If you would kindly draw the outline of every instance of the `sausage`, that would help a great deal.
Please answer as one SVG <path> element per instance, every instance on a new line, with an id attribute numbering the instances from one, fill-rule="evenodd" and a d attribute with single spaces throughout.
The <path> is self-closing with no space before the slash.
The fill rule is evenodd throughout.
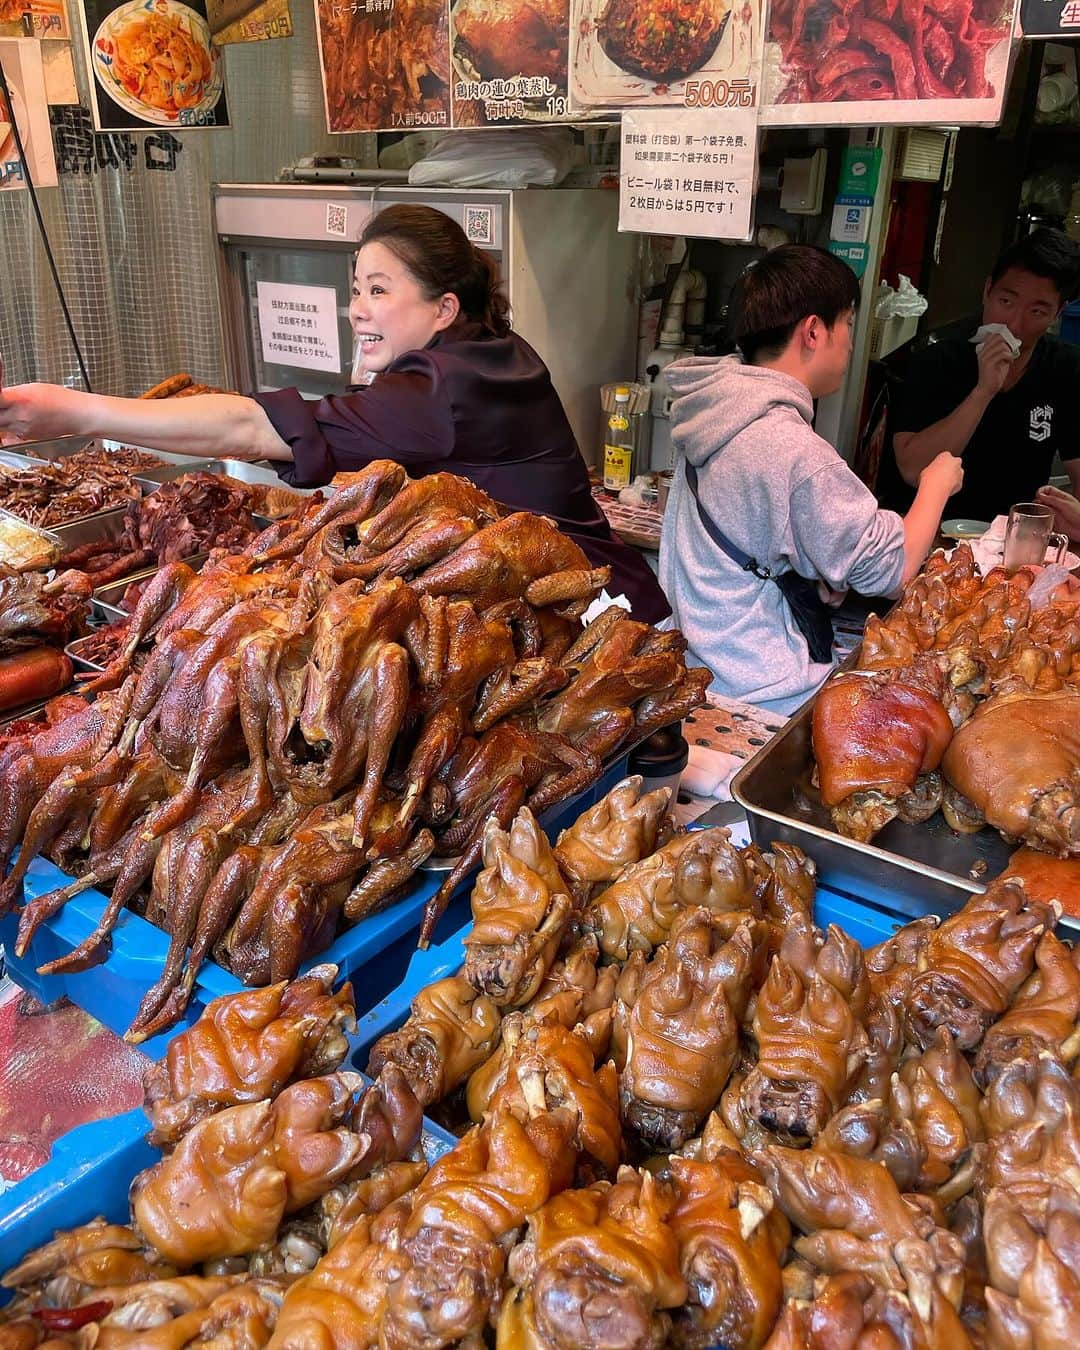
<path id="1" fill-rule="evenodd" d="M 73 665 L 65 653 L 54 648 L 38 647 L 15 653 L 0 659 L 0 711 L 17 707 L 33 702 L 50 698 L 70 684 L 73 678 Z"/>
<path id="2" fill-rule="evenodd" d="M 193 383 L 191 375 L 185 373 L 179 373 L 162 381 L 157 385 L 140 395 L 140 399 L 157 399 L 173 397 L 180 391 Z"/>

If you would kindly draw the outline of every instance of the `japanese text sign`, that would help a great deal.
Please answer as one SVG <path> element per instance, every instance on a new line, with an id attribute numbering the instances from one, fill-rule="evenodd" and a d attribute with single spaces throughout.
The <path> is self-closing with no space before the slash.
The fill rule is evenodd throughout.
<path id="1" fill-rule="evenodd" d="M 757 157 L 757 129 L 754 109 L 700 110 L 643 108 L 622 114 L 622 154 L 620 178 L 620 229 L 655 233 L 744 240 L 750 235 Z"/>
<path id="2" fill-rule="evenodd" d="M 274 283 L 259 281 L 257 285 L 258 316 L 263 360 L 269 364 L 340 373 L 341 367 L 336 294 L 334 288 Z"/>

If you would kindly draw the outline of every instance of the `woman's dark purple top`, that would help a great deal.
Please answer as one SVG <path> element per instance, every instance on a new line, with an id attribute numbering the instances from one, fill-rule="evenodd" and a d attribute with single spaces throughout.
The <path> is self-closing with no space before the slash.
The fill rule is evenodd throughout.
<path id="1" fill-rule="evenodd" d="M 490 337 L 479 324 L 460 324 L 435 338 L 427 347 L 398 357 L 370 386 L 349 394 L 309 402 L 295 388 L 254 395 L 280 436 L 293 450 L 293 463 L 279 467 L 282 478 L 299 486 L 326 485 L 337 471 L 354 471 L 379 458 L 397 460 L 415 477 L 446 469 L 469 479 L 502 504 L 550 516 L 582 548 L 594 566 L 611 565 L 610 593 L 626 593 L 636 618 L 656 623 L 671 610 L 643 556 L 615 537 L 592 495 L 585 465 L 546 365 L 520 336 Z"/>

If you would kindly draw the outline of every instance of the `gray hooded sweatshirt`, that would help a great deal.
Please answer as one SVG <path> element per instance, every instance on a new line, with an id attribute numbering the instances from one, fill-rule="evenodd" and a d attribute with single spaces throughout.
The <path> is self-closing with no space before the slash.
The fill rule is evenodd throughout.
<path id="1" fill-rule="evenodd" d="M 904 535 L 900 516 L 878 508 L 875 498 L 828 443 L 812 430 L 813 401 L 807 388 L 789 375 L 729 358 L 688 358 L 669 366 L 666 374 L 676 398 L 672 406 L 672 440 L 679 458 L 662 531 L 659 578 L 673 609 L 672 624 L 684 631 L 695 662 L 713 671 L 712 691 L 786 714 L 795 710 L 825 678 L 832 667 L 810 662 L 807 646 L 776 583 L 744 571 L 718 549 L 703 528 L 684 472 L 683 457 L 698 467 L 700 500 L 719 528 L 731 541 L 775 574 L 791 570 L 840 591 L 851 587 L 867 595 L 889 595 L 900 590 L 904 565 Z"/>

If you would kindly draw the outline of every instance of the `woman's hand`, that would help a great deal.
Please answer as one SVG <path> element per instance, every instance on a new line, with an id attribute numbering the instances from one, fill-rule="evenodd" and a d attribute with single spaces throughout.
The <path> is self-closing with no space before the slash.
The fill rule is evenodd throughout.
<path id="1" fill-rule="evenodd" d="M 6 443 L 50 438 L 79 433 L 79 406 L 82 396 L 79 392 L 48 384 L 30 384 L 5 388 L 3 384 L 3 363 L 0 359 L 0 438 Z"/>
<path id="2" fill-rule="evenodd" d="M 1080 500 L 1069 493 L 1047 484 L 1037 492 L 1036 499 L 1038 503 L 1053 510 L 1056 530 L 1066 534 L 1072 539 L 1080 539 Z"/>

